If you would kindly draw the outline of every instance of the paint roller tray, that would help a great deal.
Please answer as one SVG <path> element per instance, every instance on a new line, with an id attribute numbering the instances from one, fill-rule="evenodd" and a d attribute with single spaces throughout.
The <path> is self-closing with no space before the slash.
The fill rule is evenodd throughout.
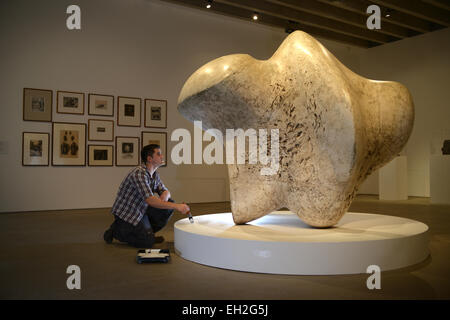
<path id="1" fill-rule="evenodd" d="M 167 263 L 170 259 L 170 254 L 169 249 L 141 249 L 143 250 L 138 250 L 138 254 L 136 258 L 138 264 L 146 263 Z"/>

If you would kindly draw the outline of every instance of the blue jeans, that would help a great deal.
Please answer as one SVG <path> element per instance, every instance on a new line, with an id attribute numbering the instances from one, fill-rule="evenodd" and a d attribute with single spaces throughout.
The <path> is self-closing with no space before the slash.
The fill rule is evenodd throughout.
<path id="1" fill-rule="evenodd" d="M 113 237 L 121 242 L 125 242 L 137 248 L 151 248 L 155 241 L 154 233 L 158 232 L 165 226 L 166 226 L 173 213 L 173 209 L 160 209 L 148 206 L 146 212 L 140 222 L 135 226 L 115 216 L 115 220 L 111 226 L 113 233 Z M 174 202 L 171 198 L 168 202 Z"/>

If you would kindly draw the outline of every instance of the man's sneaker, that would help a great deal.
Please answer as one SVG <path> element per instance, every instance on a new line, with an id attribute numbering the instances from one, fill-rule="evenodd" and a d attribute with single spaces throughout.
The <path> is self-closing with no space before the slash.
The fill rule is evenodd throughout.
<path id="1" fill-rule="evenodd" d="M 163 236 L 155 236 L 155 243 L 161 243 L 165 241 L 163 240 L 165 240 Z"/>
<path id="2" fill-rule="evenodd" d="M 106 230 L 103 236 L 104 239 L 106 243 L 111 244 L 113 240 L 113 232 L 111 228 L 108 228 L 110 229 Z"/>

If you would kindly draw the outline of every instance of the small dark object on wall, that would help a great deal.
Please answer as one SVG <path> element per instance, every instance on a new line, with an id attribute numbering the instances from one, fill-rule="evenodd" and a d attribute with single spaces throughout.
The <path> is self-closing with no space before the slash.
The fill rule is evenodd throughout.
<path id="1" fill-rule="evenodd" d="M 442 150 L 442 154 L 445 155 L 450 155 L 450 140 L 444 140 L 443 146 L 441 150 Z"/>

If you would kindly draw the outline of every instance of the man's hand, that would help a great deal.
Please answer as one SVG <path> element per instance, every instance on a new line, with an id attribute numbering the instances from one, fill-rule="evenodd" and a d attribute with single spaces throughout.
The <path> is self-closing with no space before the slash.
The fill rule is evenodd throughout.
<path id="1" fill-rule="evenodd" d="M 191 211 L 190 210 L 189 206 L 183 203 L 184 204 L 177 204 L 177 210 L 183 214 L 186 214 Z"/>

